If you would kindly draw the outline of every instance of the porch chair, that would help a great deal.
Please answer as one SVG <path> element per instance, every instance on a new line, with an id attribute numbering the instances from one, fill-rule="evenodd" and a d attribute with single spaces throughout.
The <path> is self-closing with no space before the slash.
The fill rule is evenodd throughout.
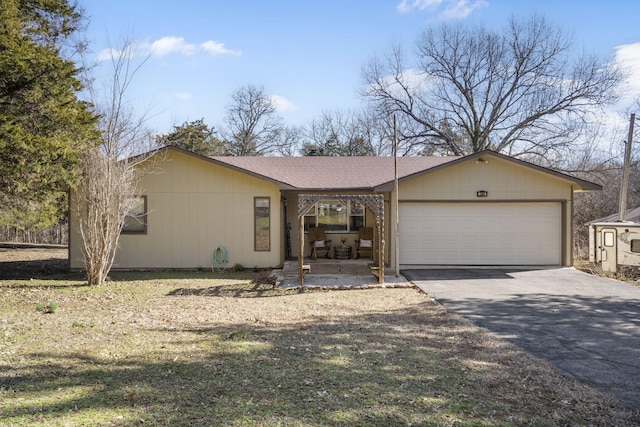
<path id="1" fill-rule="evenodd" d="M 331 258 L 331 240 L 326 239 L 325 232 L 326 231 L 322 228 L 319 227 L 309 228 L 309 242 L 311 246 L 311 258 L 316 259 L 319 251 L 326 251 L 325 257 Z"/>
<path id="2" fill-rule="evenodd" d="M 371 257 L 373 260 L 373 244 L 374 232 L 372 227 L 360 227 L 357 240 L 355 242 L 355 251 L 354 258 L 356 259 L 360 256 L 367 255 L 367 257 Z"/>

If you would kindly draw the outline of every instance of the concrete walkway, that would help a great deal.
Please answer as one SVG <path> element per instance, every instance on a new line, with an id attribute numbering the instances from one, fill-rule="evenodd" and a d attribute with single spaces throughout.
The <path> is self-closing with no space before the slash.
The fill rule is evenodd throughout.
<path id="1" fill-rule="evenodd" d="M 557 369 L 571 375 L 581 382 L 614 396 L 630 409 L 640 411 L 640 287 L 584 273 L 571 268 L 535 269 L 501 268 L 492 269 L 480 268 L 456 269 L 444 268 L 440 269 L 402 269 L 403 275 L 451 311 L 460 314 L 538 357 L 546 360 Z"/>
<path id="2" fill-rule="evenodd" d="M 389 268 L 385 269 L 384 285 L 380 285 L 377 278 L 373 276 L 368 266 L 370 259 L 342 260 L 319 258 L 315 260 L 305 259 L 304 263 L 310 265 L 311 269 L 310 273 L 305 276 L 303 286 L 307 288 L 321 288 L 340 289 L 382 287 L 412 287 L 415 286 L 403 276 L 395 277 L 395 271 Z M 271 275 L 275 275 L 280 286 L 284 288 L 298 288 L 298 261 L 285 261 L 283 269 L 274 271 Z"/>

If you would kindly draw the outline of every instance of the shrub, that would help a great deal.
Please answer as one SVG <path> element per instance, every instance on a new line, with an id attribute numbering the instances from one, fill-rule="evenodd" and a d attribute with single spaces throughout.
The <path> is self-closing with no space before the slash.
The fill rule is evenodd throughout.
<path id="1" fill-rule="evenodd" d="M 48 313 L 52 314 L 56 312 L 58 308 L 58 303 L 55 301 L 50 301 L 47 303 L 38 303 L 36 306 L 36 310 L 44 313 Z"/>

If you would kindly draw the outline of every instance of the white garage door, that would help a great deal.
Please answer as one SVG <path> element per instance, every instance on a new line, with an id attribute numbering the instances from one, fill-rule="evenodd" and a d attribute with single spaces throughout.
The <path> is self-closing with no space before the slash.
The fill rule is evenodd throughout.
<path id="1" fill-rule="evenodd" d="M 477 265 L 554 265 L 561 264 L 561 243 L 562 227 L 560 203 L 399 203 L 399 228 L 400 264 Z"/>

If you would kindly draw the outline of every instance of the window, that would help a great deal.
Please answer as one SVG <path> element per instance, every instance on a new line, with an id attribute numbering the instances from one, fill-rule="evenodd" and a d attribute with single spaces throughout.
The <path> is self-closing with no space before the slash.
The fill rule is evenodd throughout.
<path id="1" fill-rule="evenodd" d="M 614 245 L 615 237 L 615 233 L 612 231 L 605 231 L 603 234 L 604 246 L 607 247 L 613 247 Z"/>
<path id="2" fill-rule="evenodd" d="M 365 210 L 364 205 L 355 201 L 350 201 L 350 231 L 356 231 L 360 228 L 365 226 Z"/>
<path id="3" fill-rule="evenodd" d="M 122 229 L 122 233 L 127 234 L 147 234 L 147 200 L 146 196 L 137 196 L 132 199 L 129 207 L 129 211 L 126 215 L 124 225 Z"/>
<path id="4" fill-rule="evenodd" d="M 631 252 L 634 253 L 640 253 L 640 239 L 632 239 L 630 243 L 631 243 Z"/>
<path id="5" fill-rule="evenodd" d="M 336 232 L 343 232 L 356 231 L 365 225 L 365 210 L 364 205 L 356 201 L 324 200 L 319 200 L 304 217 L 304 230 L 307 231 L 312 227 L 322 227 L 327 233 Z"/>
<path id="6" fill-rule="evenodd" d="M 270 251 L 270 197 L 255 197 L 254 200 L 254 251 Z"/>

